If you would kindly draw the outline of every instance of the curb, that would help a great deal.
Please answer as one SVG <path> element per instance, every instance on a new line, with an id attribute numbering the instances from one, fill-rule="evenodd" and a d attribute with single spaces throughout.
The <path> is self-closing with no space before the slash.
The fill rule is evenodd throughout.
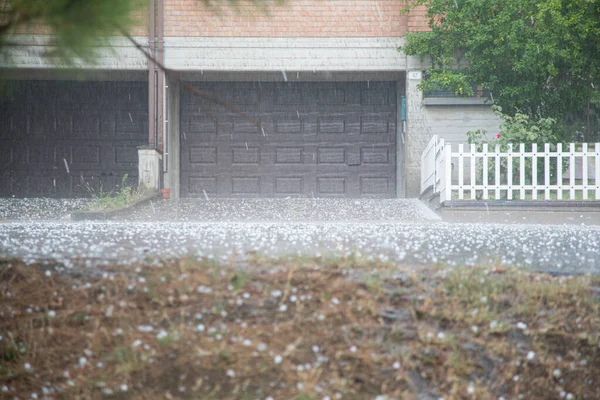
<path id="1" fill-rule="evenodd" d="M 442 220 L 441 216 L 438 213 L 436 209 L 432 208 L 431 203 L 427 202 L 424 201 L 419 198 L 416 199 L 417 208 L 423 212 L 423 213 L 429 220 L 440 221 Z"/>
<path id="2" fill-rule="evenodd" d="M 600 212 L 600 201 L 555 200 L 526 201 L 518 200 L 494 200 L 490 201 L 476 200 L 464 200 L 460 201 L 446 201 L 441 204 L 441 211 L 446 210 L 474 211 L 489 210 L 500 211 L 504 210 L 527 211 L 550 211 L 554 212 L 561 211 L 596 212 Z"/>
<path id="3" fill-rule="evenodd" d="M 71 220 L 75 221 L 92 220 L 108 220 L 123 212 L 132 210 L 136 208 L 141 205 L 161 197 L 161 192 L 155 192 L 141 198 L 130 204 L 117 208 L 107 210 L 93 211 L 78 211 L 71 213 Z"/>

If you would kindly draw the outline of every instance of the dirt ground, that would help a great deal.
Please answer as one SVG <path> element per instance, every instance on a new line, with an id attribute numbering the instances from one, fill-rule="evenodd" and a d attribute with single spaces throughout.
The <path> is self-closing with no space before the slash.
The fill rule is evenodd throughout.
<path id="1" fill-rule="evenodd" d="M 600 279 L 596 276 L 554 276 L 487 265 L 471 268 L 420 267 L 371 261 L 353 255 L 345 258 L 304 257 L 268 258 L 258 253 L 247 254 L 250 266 L 240 270 L 234 260 L 222 264 L 210 259 L 190 257 L 167 259 L 156 262 L 106 266 L 100 270 L 70 269 L 58 274 L 59 266 L 51 263 L 26 264 L 16 259 L 0 260 L 0 398 L 97 399 L 379 399 L 600 399 Z"/>

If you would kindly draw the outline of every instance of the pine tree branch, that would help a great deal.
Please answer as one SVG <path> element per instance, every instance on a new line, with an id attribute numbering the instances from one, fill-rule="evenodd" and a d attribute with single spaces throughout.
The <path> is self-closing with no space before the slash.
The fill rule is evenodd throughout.
<path id="1" fill-rule="evenodd" d="M 197 89 L 182 79 L 179 71 L 168 68 L 154 57 L 138 42 L 128 33 L 122 28 L 118 27 L 118 29 L 139 51 L 143 53 L 147 60 L 155 64 L 160 70 L 164 72 L 167 77 L 181 84 L 185 90 L 213 103 L 219 105 L 228 110 L 238 115 L 259 128 L 263 129 L 262 122 L 254 118 L 253 118 L 232 104 L 220 99 L 213 93 Z"/>

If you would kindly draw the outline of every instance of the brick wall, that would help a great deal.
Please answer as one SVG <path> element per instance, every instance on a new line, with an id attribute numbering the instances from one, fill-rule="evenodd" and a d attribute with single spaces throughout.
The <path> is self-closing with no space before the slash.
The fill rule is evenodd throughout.
<path id="1" fill-rule="evenodd" d="M 409 31 L 426 31 L 430 30 L 428 26 L 427 13 L 425 6 L 421 6 L 414 9 L 409 13 L 408 20 L 408 27 Z"/>
<path id="2" fill-rule="evenodd" d="M 131 35 L 136 36 L 148 36 L 148 10 L 146 6 L 145 8 L 135 12 L 133 16 L 134 24 L 130 30 Z M 18 34 L 39 35 L 50 35 L 54 32 L 47 26 L 38 22 L 19 26 L 14 33 Z"/>
<path id="3" fill-rule="evenodd" d="M 213 9 L 207 8 L 198 0 L 165 0 L 165 35 L 175 37 L 300 37 L 389 37 L 402 36 L 407 30 L 414 31 L 428 30 L 424 7 L 413 10 L 408 16 L 400 14 L 404 3 L 400 0 L 286 0 L 283 5 L 271 5 L 266 12 L 249 3 L 241 2 L 237 11 L 227 7 Z M 137 11 L 135 17 L 138 22 L 131 30 L 132 36 L 147 36 L 148 10 Z M 17 34 L 52 34 L 51 30 L 39 24 L 19 27 Z"/>
<path id="4" fill-rule="evenodd" d="M 258 10 L 252 4 L 241 2 L 237 11 L 224 7 L 215 12 L 205 7 L 197 0 L 165 0 L 165 35 L 175 37 L 193 36 L 216 37 L 376 37 L 387 37 L 402 36 L 406 31 L 406 16 L 400 14 L 404 2 L 398 0 L 288 0 L 282 5 L 273 5 L 268 8 L 268 13 Z M 420 23 L 419 17 L 415 16 L 412 23 Z"/>

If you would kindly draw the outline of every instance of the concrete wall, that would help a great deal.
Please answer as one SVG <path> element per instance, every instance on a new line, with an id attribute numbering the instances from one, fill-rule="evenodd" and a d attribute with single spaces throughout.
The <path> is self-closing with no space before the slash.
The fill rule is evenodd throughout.
<path id="1" fill-rule="evenodd" d="M 393 37 L 334 38 L 197 38 L 165 38 L 165 61 L 168 67 L 186 71 L 303 71 L 313 72 L 320 71 L 403 71 L 406 67 L 406 56 L 396 50 L 401 43 L 402 39 Z"/>
<path id="2" fill-rule="evenodd" d="M 491 110 L 491 106 L 478 100 L 473 101 L 468 99 L 443 100 L 423 99 L 422 93 L 417 87 L 421 80 L 420 70 L 407 72 L 407 122 L 406 145 L 406 184 L 408 197 L 418 196 L 420 191 L 420 158 L 422 152 L 433 135 L 438 134 L 448 142 L 457 143 L 467 142 L 466 132 L 471 130 L 484 129 L 493 134 L 498 132 L 500 120 Z"/>
<path id="3" fill-rule="evenodd" d="M 13 35 L 10 42 L 22 44 L 22 46 L 5 46 L 0 55 L 0 68 L 22 68 L 37 69 L 60 68 L 76 68 L 100 70 L 147 70 L 147 60 L 144 55 L 129 42 L 126 38 L 118 37 L 107 38 L 103 40 L 98 40 L 97 47 L 97 57 L 92 64 L 81 60 L 73 60 L 72 64 L 62 64 L 49 55 L 55 48 L 52 44 L 52 35 Z M 148 38 L 138 36 L 134 39 L 143 46 L 148 46 Z"/>

